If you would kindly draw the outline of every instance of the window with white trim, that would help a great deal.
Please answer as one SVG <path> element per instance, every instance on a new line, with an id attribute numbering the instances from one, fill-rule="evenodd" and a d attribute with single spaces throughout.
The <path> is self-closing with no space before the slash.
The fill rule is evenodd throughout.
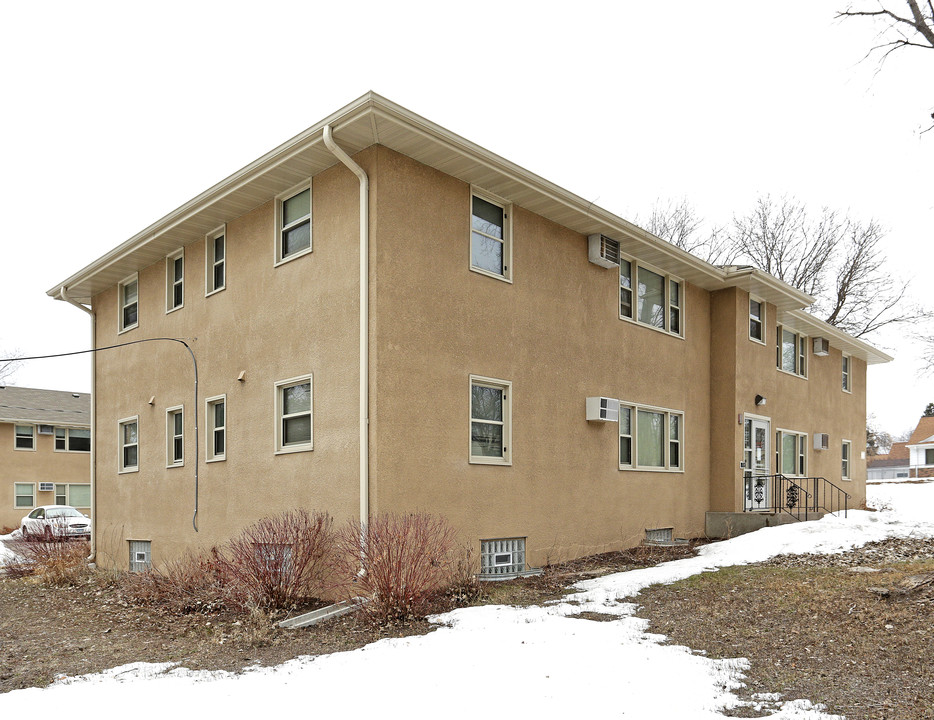
<path id="1" fill-rule="evenodd" d="M 313 383 L 311 374 L 278 382 L 275 386 L 276 418 L 276 453 L 282 453 L 313 450 Z"/>
<path id="2" fill-rule="evenodd" d="M 166 257 L 166 314 L 183 307 L 184 301 L 184 248 Z"/>
<path id="3" fill-rule="evenodd" d="M 172 407 L 166 410 L 166 463 L 167 467 L 179 467 L 184 465 L 184 415 L 182 406 Z"/>
<path id="4" fill-rule="evenodd" d="M 850 375 L 851 367 L 851 357 L 845 354 L 842 357 L 842 389 L 846 392 L 851 392 L 851 379 Z"/>
<path id="5" fill-rule="evenodd" d="M 35 507 L 35 483 L 14 483 L 14 508 L 30 508 Z"/>
<path id="6" fill-rule="evenodd" d="M 55 427 L 54 431 L 55 441 L 54 450 L 58 452 L 90 452 L 90 440 L 91 434 L 89 428 L 73 428 Z"/>
<path id="7" fill-rule="evenodd" d="M 619 290 L 620 318 L 651 327 L 678 336 L 683 336 L 683 282 L 679 279 L 642 265 L 637 260 L 621 258 L 620 263 L 619 278 L 620 286 Z"/>
<path id="8" fill-rule="evenodd" d="M 206 399 L 206 405 L 207 431 L 206 435 L 207 451 L 207 462 L 221 461 L 226 459 L 226 395 Z"/>
<path id="9" fill-rule="evenodd" d="M 277 198 L 276 263 L 280 263 L 310 252 L 312 248 L 311 203 L 311 189 L 310 182 L 306 182 L 282 195 Z"/>
<path id="10" fill-rule="evenodd" d="M 222 226 L 206 236 L 205 243 L 206 296 L 225 289 L 226 285 L 226 226 Z"/>
<path id="11" fill-rule="evenodd" d="M 784 475 L 794 477 L 807 477 L 807 452 L 808 434 L 792 431 L 776 430 L 776 467 L 778 472 Z"/>
<path id="12" fill-rule="evenodd" d="M 749 339 L 765 344 L 765 303 L 759 299 L 750 295 L 749 300 Z"/>
<path id="13" fill-rule="evenodd" d="M 91 504 L 90 484 L 55 484 L 55 503 L 61 505 L 69 505 L 78 508 L 89 508 Z"/>
<path id="14" fill-rule="evenodd" d="M 35 435 L 35 425 L 17 425 L 14 426 L 14 449 L 19 450 L 36 450 Z"/>
<path id="15" fill-rule="evenodd" d="M 119 472 L 136 472 L 139 468 L 139 440 L 138 415 L 137 417 L 122 419 L 118 424 Z"/>
<path id="16" fill-rule="evenodd" d="M 776 362 L 778 369 L 805 378 L 807 377 L 807 337 L 787 329 L 778 324 L 776 334 Z"/>
<path id="17" fill-rule="evenodd" d="M 511 465 L 511 382 L 502 380 L 470 375 L 470 444 L 469 463 Z"/>
<path id="18" fill-rule="evenodd" d="M 850 479 L 850 461 L 851 443 L 847 440 L 842 440 L 842 479 Z"/>
<path id="19" fill-rule="evenodd" d="M 511 281 L 511 234 L 511 208 L 508 203 L 488 193 L 472 188 L 471 197 L 470 266 L 471 270 L 507 281 Z"/>
<path id="20" fill-rule="evenodd" d="M 118 286 L 118 303 L 119 307 L 118 328 L 118 332 L 124 332 L 138 326 L 138 275 L 135 274 L 123 280 Z"/>
<path id="21" fill-rule="evenodd" d="M 684 414 L 680 411 L 621 402 L 619 418 L 619 468 L 624 469 L 682 471 L 684 467 L 683 451 L 684 433 Z"/>

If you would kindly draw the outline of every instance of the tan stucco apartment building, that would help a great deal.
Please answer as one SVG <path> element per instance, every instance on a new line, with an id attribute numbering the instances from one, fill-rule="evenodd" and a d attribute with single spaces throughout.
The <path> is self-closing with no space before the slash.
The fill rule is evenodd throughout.
<path id="1" fill-rule="evenodd" d="M 86 513 L 90 513 L 91 499 L 90 472 L 90 394 L 0 385 L 0 486 L 2 493 L 0 504 L 0 528 L 18 529 L 22 518 L 37 506 L 56 504 L 71 505 Z"/>
<path id="2" fill-rule="evenodd" d="M 100 562 L 156 564 L 189 548 L 217 543 L 261 516 L 296 507 L 327 510 L 338 520 L 384 512 L 427 511 L 444 515 L 482 555 L 485 572 L 508 571 L 640 543 L 645 537 L 704 535 L 707 511 L 740 512 L 754 504 L 745 476 L 753 472 L 824 478 L 847 491 L 851 508 L 865 499 L 866 366 L 890 358 L 805 312 L 813 299 L 755 268 L 712 266 L 597 206 L 370 92 L 164 217 L 48 292 L 92 311 L 96 347 L 135 343 L 96 354 L 94 371 L 96 547 Z M 198 361 L 197 402 L 192 356 Z"/>

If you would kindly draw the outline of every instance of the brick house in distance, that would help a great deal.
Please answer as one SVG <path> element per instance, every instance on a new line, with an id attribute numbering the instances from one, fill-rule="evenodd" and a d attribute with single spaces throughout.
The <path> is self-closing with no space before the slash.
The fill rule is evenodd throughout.
<path id="1" fill-rule="evenodd" d="M 599 207 L 370 92 L 208 190 L 51 289 L 48 294 L 92 311 L 96 347 L 146 341 L 95 355 L 95 549 L 99 562 L 138 567 L 221 541 L 261 517 L 294 507 L 326 510 L 339 519 L 418 510 L 442 514 L 480 554 L 484 574 L 499 574 L 660 538 L 704 535 L 708 512 L 773 514 L 783 502 L 768 477 L 823 479 L 846 491 L 852 508 L 865 500 L 866 366 L 890 357 L 808 314 L 811 297 L 754 268 L 713 266 Z M 185 339 L 198 363 L 198 396 L 194 394 L 192 361 L 181 344 L 154 338 Z"/>
<path id="2" fill-rule="evenodd" d="M 18 528 L 22 518 L 37 506 L 55 504 L 71 505 L 86 513 L 91 509 L 90 460 L 90 394 L 0 385 L 0 486 L 4 495 L 0 507 L 0 528 Z"/>

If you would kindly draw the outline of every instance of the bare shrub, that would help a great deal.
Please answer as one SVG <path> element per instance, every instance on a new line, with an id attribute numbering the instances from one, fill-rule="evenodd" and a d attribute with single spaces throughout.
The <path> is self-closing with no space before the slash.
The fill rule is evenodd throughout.
<path id="1" fill-rule="evenodd" d="M 372 620 L 382 623 L 404 621 L 421 617 L 438 608 L 439 601 L 449 589 L 457 585 L 459 576 L 463 575 L 465 565 L 460 564 L 455 544 L 455 533 L 444 518 L 423 513 L 401 515 L 384 514 L 371 518 L 365 527 L 357 521 L 351 521 L 340 534 L 341 557 L 343 562 L 342 575 L 348 582 L 345 591 L 366 598 L 363 610 Z"/>
<path id="2" fill-rule="evenodd" d="M 241 604 L 235 590 L 230 584 L 223 571 L 223 564 L 215 547 L 208 552 L 199 555 L 189 554 L 168 563 L 160 570 L 151 568 L 143 572 L 123 574 L 120 582 L 122 594 L 134 604 L 156 606 L 181 614 L 217 612 Z"/>
<path id="3" fill-rule="evenodd" d="M 303 600 L 320 597 L 325 592 L 333 566 L 335 543 L 332 518 L 326 513 L 297 509 L 262 519 L 242 531 L 238 537 L 228 542 L 221 552 L 221 563 L 223 571 L 251 603 L 263 608 L 282 608 Z"/>
<path id="4" fill-rule="evenodd" d="M 5 574 L 9 577 L 37 576 L 48 585 L 64 586 L 74 585 L 91 575 L 86 561 L 90 553 L 90 547 L 88 541 L 33 540 L 27 541 L 20 540 L 7 543 L 9 547 L 18 558 L 4 565 Z"/>

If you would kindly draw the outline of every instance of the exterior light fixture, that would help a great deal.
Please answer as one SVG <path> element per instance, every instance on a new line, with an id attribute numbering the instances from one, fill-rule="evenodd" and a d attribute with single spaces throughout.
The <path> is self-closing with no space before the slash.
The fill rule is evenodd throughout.
<path id="1" fill-rule="evenodd" d="M 755 405 L 758 406 L 762 406 L 766 404 L 767 400 L 764 396 L 757 394 L 755 397 Z"/>

